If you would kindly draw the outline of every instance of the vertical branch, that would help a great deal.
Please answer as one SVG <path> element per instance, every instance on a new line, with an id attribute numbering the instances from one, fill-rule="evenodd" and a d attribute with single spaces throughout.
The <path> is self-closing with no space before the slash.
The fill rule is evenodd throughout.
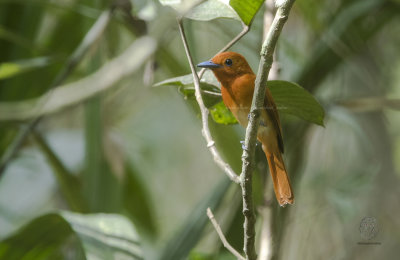
<path id="1" fill-rule="evenodd" d="M 195 69 L 186 39 L 181 19 L 178 19 L 179 30 L 189 62 L 193 77 L 195 88 L 195 93 L 196 99 L 200 107 L 203 127 L 202 132 L 207 142 L 207 146 L 212 154 L 215 162 L 221 167 L 232 181 L 240 184 L 242 190 L 243 204 L 243 213 L 245 218 L 244 225 L 244 252 L 247 260 L 254 260 L 258 258 L 255 249 L 255 218 L 252 194 L 252 173 L 254 166 L 254 158 L 256 137 L 259 121 L 260 110 L 263 105 L 265 93 L 266 83 L 273 60 L 273 55 L 277 41 L 284 25 L 288 18 L 288 15 L 295 0 L 283 0 L 277 3 L 278 9 L 266 38 L 262 46 L 260 63 L 255 83 L 255 89 L 250 113 L 249 122 L 246 130 L 245 147 L 242 157 L 242 171 L 239 178 L 233 171 L 228 164 L 223 161 L 218 152 L 212 139 L 208 126 L 208 116 L 209 112 L 205 106 L 201 96 L 200 81 Z M 239 39 L 249 30 L 245 26 L 244 30 L 235 38 Z M 200 74 L 205 73 L 203 69 Z M 228 46 L 234 43 L 230 42 Z"/>
<path id="2" fill-rule="evenodd" d="M 254 167 L 254 163 L 255 145 L 259 121 L 260 111 L 263 105 L 265 94 L 266 84 L 271 66 L 273 61 L 273 54 L 280 34 L 284 25 L 287 20 L 291 8 L 294 3 L 294 0 L 283 0 L 276 3 L 278 8 L 270 29 L 264 42 L 260 53 L 261 57 L 258 71 L 255 83 L 255 87 L 248 125 L 246 129 L 245 146 L 242 157 L 242 172 L 240 176 L 240 184 L 242 189 L 243 205 L 243 213 L 245 218 L 244 227 L 244 250 L 246 259 L 253 260 L 257 258 L 257 255 L 255 249 L 255 216 L 252 195 L 252 174 Z"/>

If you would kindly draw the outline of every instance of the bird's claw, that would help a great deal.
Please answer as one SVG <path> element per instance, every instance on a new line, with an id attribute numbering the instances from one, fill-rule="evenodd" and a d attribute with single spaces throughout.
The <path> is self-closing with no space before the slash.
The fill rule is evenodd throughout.
<path id="1" fill-rule="evenodd" d="M 244 150 L 248 150 L 246 146 L 245 145 L 245 141 L 240 141 L 240 142 L 242 146 L 243 151 Z"/>
<path id="2" fill-rule="evenodd" d="M 266 125 L 264 121 L 262 120 L 260 120 L 259 125 L 260 126 L 266 127 Z M 247 117 L 248 120 L 250 120 L 250 114 L 248 114 Z"/>
<path id="3" fill-rule="evenodd" d="M 242 145 L 242 149 L 244 150 L 248 150 L 246 146 L 245 145 L 245 141 L 240 141 L 241 145 Z M 261 143 L 257 141 L 255 145 L 258 147 L 258 145 L 259 147 Z"/>

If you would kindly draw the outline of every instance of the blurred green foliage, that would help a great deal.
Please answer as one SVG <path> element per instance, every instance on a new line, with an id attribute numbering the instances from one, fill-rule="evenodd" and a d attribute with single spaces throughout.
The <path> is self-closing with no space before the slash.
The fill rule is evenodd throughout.
<path id="1" fill-rule="evenodd" d="M 211 206 L 229 242 L 240 252 L 242 247 L 242 218 L 240 193 L 213 162 L 202 137 L 197 104 L 192 100 L 193 88 L 185 82 L 179 90 L 174 87 L 151 87 L 154 83 L 189 74 L 189 68 L 174 18 L 192 6 L 195 1 L 175 1 L 178 11 L 155 0 L 83 0 L 52 1 L 46 0 L 0 0 L 0 154 L 2 158 L 15 141 L 15 137 L 40 114 L 44 116 L 34 131 L 30 133 L 0 176 L 0 259 L 139 259 L 235 259 L 223 248 L 204 211 Z M 399 214 L 400 142 L 399 98 L 400 66 L 400 3 L 394 0 L 306 1 L 296 2 L 279 41 L 277 56 L 280 70 L 279 80 L 296 82 L 314 96 L 325 110 L 324 128 L 306 122 L 286 113 L 280 113 L 284 132 L 285 158 L 293 181 L 296 198 L 295 205 L 282 209 L 272 199 L 271 218 L 275 259 L 395 259 L 399 256 L 400 230 Z M 243 29 L 240 18 L 252 28 L 231 50 L 244 54 L 252 67 L 257 67 L 263 32 L 265 6 L 255 6 L 245 11 L 240 1 L 230 1 L 238 14 L 226 13 L 229 8 L 217 1 L 208 1 L 202 5 L 212 4 L 222 6 L 213 14 L 202 7 L 186 15 L 197 20 L 185 19 L 184 24 L 195 63 L 207 60 Z M 240 126 L 217 124 L 210 119 L 210 127 L 218 149 L 238 173 L 240 169 L 241 141 L 245 132 Z M 265 204 L 263 191 L 270 184 L 262 151 L 258 151 L 255 196 L 260 210 Z M 363 241 L 359 231 L 360 221 L 367 216 L 375 217 L 380 231 L 373 241 L 379 245 L 358 245 Z M 261 233 L 262 214 L 258 214 L 257 234 Z M 218 103 L 219 97 L 214 95 L 209 107 Z M 212 84 L 206 84 L 207 91 L 218 91 Z"/>

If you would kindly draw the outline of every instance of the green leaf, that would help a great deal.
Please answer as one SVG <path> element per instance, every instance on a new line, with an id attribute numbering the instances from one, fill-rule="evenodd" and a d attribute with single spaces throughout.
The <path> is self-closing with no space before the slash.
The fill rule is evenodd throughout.
<path id="1" fill-rule="evenodd" d="M 303 119 L 319 125 L 323 126 L 324 114 L 324 110 L 315 98 L 307 91 L 303 88 L 296 84 L 292 82 L 277 80 L 268 81 L 267 85 L 270 90 L 279 111 L 283 113 L 294 115 Z"/>
<path id="2" fill-rule="evenodd" d="M 0 242 L 0 259 L 32 259 L 40 260 L 48 259 L 59 251 L 61 251 L 61 246 L 73 233 L 72 229 L 64 219 L 59 214 L 50 214 L 37 218 L 22 228 L 15 234 Z"/>
<path id="3" fill-rule="evenodd" d="M 232 113 L 230 111 L 224 104 L 223 102 L 218 102 L 220 103 L 215 104 L 210 110 L 211 115 L 213 119 L 216 123 L 228 125 L 230 124 L 234 124 L 238 123 L 236 119 Z"/>
<path id="4" fill-rule="evenodd" d="M 25 260 L 57 259 L 143 259 L 143 254 L 140 245 L 138 236 L 133 226 L 125 217 L 114 214 L 94 214 L 86 215 L 66 212 L 48 214 L 35 219 L 8 238 L 0 242 L 0 259 L 27 259 Z M 69 245 L 68 250 L 63 250 L 65 245 Z"/>
<path id="5" fill-rule="evenodd" d="M 204 103 L 205 103 L 206 107 L 211 107 L 221 101 L 221 95 L 218 82 L 211 71 L 207 70 L 204 74 L 200 81 L 200 87 L 202 91 Z M 191 99 L 195 99 L 195 90 L 193 84 L 193 78 L 192 74 L 186 75 L 168 79 L 160 82 L 153 85 L 154 87 L 165 86 L 178 86 L 180 91 L 186 98 Z"/>
<path id="6" fill-rule="evenodd" d="M 264 1 L 265 0 L 230 0 L 229 3 L 232 7 L 237 13 L 241 19 L 246 25 L 250 25 L 253 19 L 257 12 L 260 8 Z"/>
<path id="7" fill-rule="evenodd" d="M 8 62 L 0 63 L 0 80 L 16 76 L 25 72 L 40 68 L 49 65 L 52 61 L 52 59 L 48 57 L 40 57 L 36 58 L 25 60 L 10 62 Z"/>
<path id="8" fill-rule="evenodd" d="M 140 240 L 135 228 L 129 220 L 123 216 L 116 214 L 91 214 L 85 215 L 68 212 L 61 212 L 61 216 L 66 220 L 73 231 L 79 238 L 85 253 L 87 259 L 143 259 L 143 253 L 140 244 Z"/>
<path id="9" fill-rule="evenodd" d="M 189 85 L 193 84 L 193 78 L 192 74 L 187 74 L 187 75 L 171 78 L 157 83 L 152 86 L 156 87 L 170 85 L 177 85 L 182 86 Z M 216 86 L 219 90 L 219 83 L 213 74 L 211 70 L 206 70 L 202 77 L 200 81 L 200 83 L 205 83 Z"/>
<path id="10" fill-rule="evenodd" d="M 219 18 L 230 18 L 241 21 L 246 25 L 250 25 L 254 17 L 264 1 L 262 0 L 230 0 L 229 5 L 224 3 L 229 1 L 213 0 L 209 0 L 202 3 L 192 8 L 185 16 L 186 17 L 191 19 L 203 21 L 207 21 Z M 180 13 L 185 13 L 186 10 L 191 7 L 190 4 L 194 4 L 194 2 L 177 0 L 160 0 L 160 4 L 171 6 Z"/>
<path id="11" fill-rule="evenodd" d="M 193 7 L 196 3 L 195 1 L 169 0 L 160 0 L 160 3 L 167 6 L 170 6 L 175 9 L 178 13 L 185 14 L 185 17 L 195 20 L 203 21 L 207 21 L 219 18 L 228 18 L 235 19 L 240 21 L 241 19 L 235 11 L 228 5 L 219 0 L 209 0 L 202 3 Z M 186 11 L 190 8 L 189 12 Z"/>
<path id="12" fill-rule="evenodd" d="M 82 175 L 83 193 L 86 198 L 90 210 L 96 212 L 116 212 L 120 207 L 120 198 L 121 194 L 120 189 L 120 184 L 115 174 L 113 173 L 109 163 L 106 159 L 104 151 L 107 149 L 104 138 L 104 121 L 101 97 L 94 97 L 85 104 L 85 156 L 85 169 Z"/>
<path id="13" fill-rule="evenodd" d="M 237 13 L 229 7 L 229 6 L 218 0 L 209 0 L 193 8 L 185 17 L 195 20 L 206 21 L 212 20 L 218 18 L 230 18 L 235 19 L 240 21 L 241 20 Z"/>
<path id="14" fill-rule="evenodd" d="M 213 85 L 208 85 L 210 84 L 203 83 L 201 86 L 202 94 L 204 103 L 207 108 L 209 108 L 221 101 L 222 97 L 221 98 L 220 90 Z M 185 99 L 194 99 L 195 97 L 195 90 L 193 86 L 191 85 L 187 85 L 189 86 L 183 86 L 179 88 L 179 90 L 185 97 Z"/>
<path id="15" fill-rule="evenodd" d="M 104 136 L 106 135 L 103 110 L 103 96 L 99 95 L 90 99 L 84 104 L 85 118 L 85 167 L 82 175 L 83 191 L 87 201 L 90 211 L 95 212 L 116 212 L 120 207 L 120 198 L 121 192 L 119 192 L 120 185 L 116 177 L 111 170 L 109 162 L 106 158 L 105 153 L 107 148 L 105 144 L 106 142 Z M 98 69 L 99 64 L 105 63 L 104 57 L 100 53 L 96 53 L 90 56 L 86 68 L 87 74 L 93 73 L 94 70 Z"/>

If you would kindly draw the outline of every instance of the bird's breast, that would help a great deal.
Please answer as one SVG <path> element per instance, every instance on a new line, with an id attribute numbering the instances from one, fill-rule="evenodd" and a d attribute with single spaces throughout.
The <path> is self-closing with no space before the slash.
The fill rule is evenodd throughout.
<path id="1" fill-rule="evenodd" d="M 222 86 L 221 90 L 223 101 L 226 106 L 232 113 L 238 121 L 242 126 L 246 127 L 248 122 L 248 115 L 250 111 L 251 103 L 251 99 L 249 102 L 245 99 L 241 98 L 241 97 L 237 92 L 231 91 L 233 90 Z"/>
<path id="2" fill-rule="evenodd" d="M 238 120 L 239 124 L 246 128 L 248 124 L 250 110 L 252 101 L 252 97 L 254 88 L 243 89 L 227 88 L 222 85 L 221 91 L 224 104 L 225 104 L 235 117 Z M 259 139 L 268 139 L 275 138 L 276 134 L 272 126 L 271 128 L 272 123 L 266 110 L 262 110 L 260 117 L 260 124 L 257 135 Z"/>
<path id="3" fill-rule="evenodd" d="M 224 103 L 231 111 L 242 126 L 246 127 L 248 122 L 248 115 L 250 111 L 254 90 L 254 86 L 255 74 L 245 74 L 229 82 L 221 82 L 221 90 L 222 96 Z"/>

